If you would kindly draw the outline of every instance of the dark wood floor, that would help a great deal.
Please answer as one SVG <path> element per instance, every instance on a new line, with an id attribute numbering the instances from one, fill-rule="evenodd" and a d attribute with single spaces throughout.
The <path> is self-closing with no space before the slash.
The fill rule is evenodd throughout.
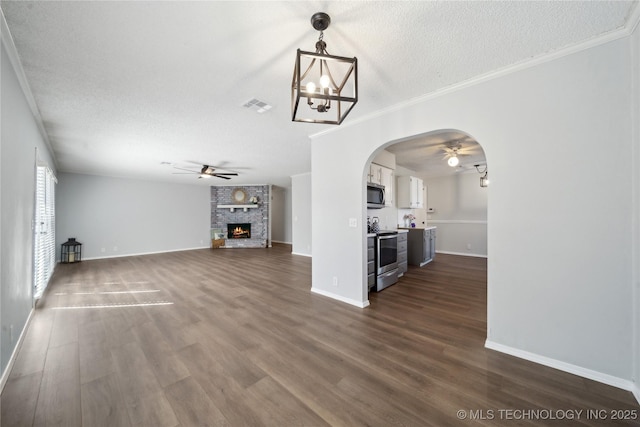
<path id="1" fill-rule="evenodd" d="M 60 265 L 36 311 L 0 401 L 2 426 L 193 426 L 216 425 L 247 426 L 303 426 L 590 425 L 640 425 L 638 421 L 613 422 L 609 410 L 627 410 L 640 418 L 640 409 L 630 393 L 486 349 L 486 260 L 439 254 L 434 262 L 423 268 L 412 267 L 399 283 L 370 298 L 371 307 L 360 309 L 310 293 L 311 259 L 291 255 L 286 245 L 266 249 L 199 250 Z M 573 416 L 571 421 L 549 421 L 560 416 Z"/>

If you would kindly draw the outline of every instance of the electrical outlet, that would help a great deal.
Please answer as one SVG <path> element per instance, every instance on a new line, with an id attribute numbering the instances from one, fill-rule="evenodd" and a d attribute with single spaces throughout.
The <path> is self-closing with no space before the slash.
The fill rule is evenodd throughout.
<path id="1" fill-rule="evenodd" d="M 471 243 L 467 243 L 467 250 L 471 250 L 472 248 L 472 247 Z"/>
<path id="2" fill-rule="evenodd" d="M 335 275 L 332 279 L 332 285 L 335 287 L 339 286 L 338 285 L 338 279 Z"/>
<path id="3" fill-rule="evenodd" d="M 107 248 L 102 247 L 101 249 L 101 253 L 105 253 L 106 249 Z"/>
<path id="4" fill-rule="evenodd" d="M 356 228 L 357 226 L 357 218 L 349 218 L 349 227 Z"/>
<path id="5" fill-rule="evenodd" d="M 117 252 L 118 251 L 118 247 L 116 246 L 113 247 L 113 252 Z"/>

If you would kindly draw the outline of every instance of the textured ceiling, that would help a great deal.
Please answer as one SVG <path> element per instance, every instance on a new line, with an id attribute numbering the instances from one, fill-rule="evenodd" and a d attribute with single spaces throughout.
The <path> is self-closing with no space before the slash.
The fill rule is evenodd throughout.
<path id="1" fill-rule="evenodd" d="M 388 106 L 597 37 L 623 27 L 637 2 L 574 1 L 512 2 L 385 2 L 313 1 L 285 2 L 79 1 L 0 1 L 0 5 L 54 149 L 60 171 L 206 184 L 265 183 L 287 186 L 291 175 L 310 171 L 310 135 L 332 126 L 298 123 L 290 121 L 290 87 L 296 48 L 312 50 L 319 34 L 308 23 L 313 12 L 329 12 L 333 21 L 324 36 L 331 54 L 358 57 L 360 100 L 344 124 Z M 197 175 L 174 175 L 173 166 L 160 163 L 169 162 L 181 167 L 204 163 L 223 166 L 240 174 L 231 181 L 197 179 Z M 241 106 L 254 97 L 274 107 L 263 115 Z"/>

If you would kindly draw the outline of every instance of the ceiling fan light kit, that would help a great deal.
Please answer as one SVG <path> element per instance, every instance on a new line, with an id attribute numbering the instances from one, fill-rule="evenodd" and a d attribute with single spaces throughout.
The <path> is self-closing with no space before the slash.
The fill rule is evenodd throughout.
<path id="1" fill-rule="evenodd" d="M 188 169 L 174 166 L 174 169 L 185 171 L 186 172 L 176 173 L 173 174 L 197 174 L 199 179 L 207 179 L 213 177 L 229 180 L 231 176 L 238 176 L 238 173 L 232 172 L 216 172 L 216 168 L 212 166 L 208 165 L 203 165 L 199 172 L 195 170 Z"/>
<path id="2" fill-rule="evenodd" d="M 458 165 L 459 163 L 459 158 L 456 156 L 458 155 L 453 155 L 447 161 L 449 166 L 454 167 Z"/>
<path id="3" fill-rule="evenodd" d="M 351 58 L 331 55 L 327 52 L 326 44 L 323 40 L 323 31 L 328 28 L 331 20 L 328 14 L 319 11 L 311 17 L 311 23 L 314 29 L 320 32 L 319 38 L 316 44 L 315 52 L 297 50 L 291 90 L 292 116 L 292 121 L 312 123 L 333 124 L 339 125 L 350 112 L 358 100 L 357 57 Z"/>

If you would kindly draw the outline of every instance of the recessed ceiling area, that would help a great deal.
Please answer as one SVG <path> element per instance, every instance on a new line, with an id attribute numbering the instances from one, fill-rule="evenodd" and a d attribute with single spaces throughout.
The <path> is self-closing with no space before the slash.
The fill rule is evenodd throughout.
<path id="1" fill-rule="evenodd" d="M 331 15 L 331 26 L 323 33 L 329 54 L 358 58 L 359 101 L 341 126 L 411 99 L 584 43 L 623 28 L 638 2 L 624 1 L 402 2 L 320 1 L 209 1 L 193 2 L 171 1 L 0 1 L 0 8 L 13 44 L 56 158 L 58 171 L 207 185 L 212 181 L 175 173 L 172 167 L 160 163 L 225 166 L 226 171 L 238 171 L 231 184 L 269 183 L 288 187 L 291 176 L 311 171 L 310 135 L 330 129 L 334 126 L 291 122 L 291 84 L 297 48 L 313 51 L 319 34 L 310 25 L 310 16 L 319 11 Z M 241 107 L 253 98 L 273 107 L 263 114 Z M 435 139 L 416 142 L 427 152 L 439 157 Z M 401 145 L 393 149 L 401 159 L 418 154 Z"/>
<path id="2" fill-rule="evenodd" d="M 435 177 L 444 176 L 471 171 L 476 171 L 475 164 L 486 165 L 486 159 L 484 151 L 478 142 L 466 134 L 456 131 L 440 131 L 407 140 L 390 146 L 385 149 L 396 155 L 396 164 L 425 177 Z M 452 167 L 446 162 L 454 150 L 459 158 L 458 166 Z"/>

